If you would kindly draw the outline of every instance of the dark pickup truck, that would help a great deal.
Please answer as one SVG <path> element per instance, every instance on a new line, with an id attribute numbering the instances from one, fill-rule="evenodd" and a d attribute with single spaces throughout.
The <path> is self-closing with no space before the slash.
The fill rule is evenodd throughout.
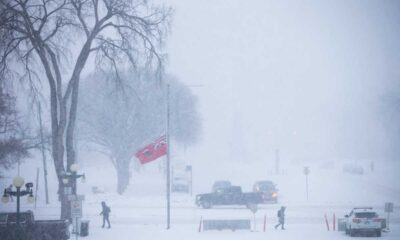
<path id="1" fill-rule="evenodd" d="M 237 186 L 230 186 L 232 187 L 227 187 L 220 190 L 216 192 L 204 194 L 200 194 L 196 195 L 196 204 L 204 208 L 210 208 L 215 205 L 244 205 L 250 209 L 250 205 L 262 203 L 263 199 L 261 193 L 253 192 L 247 193 L 243 193 L 241 187 Z"/>
<path id="2" fill-rule="evenodd" d="M 28 239 L 31 240 L 65 240 L 70 238 L 69 227 L 69 222 L 66 220 L 34 220 L 34 216 L 32 211 L 20 212 L 20 224 L 19 229 L 16 223 L 16 212 L 8 213 L 0 213 L 0 239 L 3 240 Z"/>
<path id="3" fill-rule="evenodd" d="M 260 181 L 256 182 L 253 186 L 253 192 L 257 192 L 261 193 L 263 199 L 263 203 L 277 203 L 278 201 L 278 189 L 276 188 L 276 184 L 271 181 L 266 180 L 264 181 Z"/>

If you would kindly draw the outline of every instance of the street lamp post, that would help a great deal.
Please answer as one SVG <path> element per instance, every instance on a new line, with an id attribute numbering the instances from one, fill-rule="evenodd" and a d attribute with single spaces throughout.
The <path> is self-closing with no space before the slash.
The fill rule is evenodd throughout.
<path id="1" fill-rule="evenodd" d="M 84 183 L 86 181 L 85 174 L 77 174 L 77 172 L 79 169 L 78 165 L 75 163 L 70 166 L 70 171 L 63 174 L 62 179 L 63 182 L 66 186 L 69 182 L 72 186 L 72 195 L 76 195 L 77 193 L 77 186 L 76 181 L 77 179 L 82 178 L 82 180 L 80 180 Z"/>
<path id="2" fill-rule="evenodd" d="M 79 230 L 79 223 L 81 216 L 82 213 L 81 202 L 83 199 L 78 198 L 77 193 L 77 185 L 76 180 L 80 178 L 81 178 L 82 183 L 86 183 L 86 179 L 85 174 L 77 174 L 77 173 L 79 169 L 78 165 L 75 163 L 69 167 L 69 172 L 66 172 L 62 174 L 62 181 L 64 185 L 68 186 L 68 184 L 70 184 L 72 189 L 71 190 L 73 191 L 69 191 L 64 194 L 69 194 L 74 197 L 68 199 L 71 201 L 70 209 L 69 210 L 71 215 L 70 216 L 70 220 L 72 220 L 73 226 L 74 227 L 73 231 L 76 235 L 77 238 L 80 231 Z M 74 212 L 71 204 L 79 202 L 79 213 L 75 213 L 75 209 Z"/>
<path id="3" fill-rule="evenodd" d="M 22 177 L 18 176 L 13 179 L 13 185 L 15 186 L 16 190 L 17 191 L 12 191 L 11 189 L 5 188 L 3 196 L 1 200 L 5 204 L 9 202 L 10 198 L 10 196 L 15 196 L 17 199 L 17 206 L 16 223 L 18 228 L 20 225 L 20 197 L 27 195 L 29 195 L 27 201 L 28 199 L 28 203 L 33 203 L 34 201 L 33 192 L 32 187 L 33 189 L 33 184 L 31 183 L 26 183 L 25 185 L 26 189 L 25 190 L 21 190 L 22 186 L 24 185 L 24 181 L 25 181 Z"/>

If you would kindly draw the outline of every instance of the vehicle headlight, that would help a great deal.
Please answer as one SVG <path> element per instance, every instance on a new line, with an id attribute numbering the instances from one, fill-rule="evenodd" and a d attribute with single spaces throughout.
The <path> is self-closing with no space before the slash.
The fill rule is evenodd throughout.
<path id="1" fill-rule="evenodd" d="M 277 197 L 278 194 L 275 192 L 273 192 L 272 195 L 273 198 Z"/>

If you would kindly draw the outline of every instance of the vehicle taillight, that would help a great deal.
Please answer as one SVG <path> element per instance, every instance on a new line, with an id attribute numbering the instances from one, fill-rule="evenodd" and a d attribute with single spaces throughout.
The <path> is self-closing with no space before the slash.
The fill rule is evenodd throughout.
<path id="1" fill-rule="evenodd" d="M 359 223 L 361 222 L 361 219 L 357 218 L 355 218 L 354 217 L 353 222 L 358 224 Z"/>

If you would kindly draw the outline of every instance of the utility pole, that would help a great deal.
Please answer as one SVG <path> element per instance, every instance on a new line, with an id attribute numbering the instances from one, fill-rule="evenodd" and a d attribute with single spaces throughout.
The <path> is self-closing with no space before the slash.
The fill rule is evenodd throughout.
<path id="1" fill-rule="evenodd" d="M 171 150 L 170 143 L 170 86 L 168 82 L 167 87 L 167 122 L 166 126 L 167 132 L 166 130 L 167 146 L 167 157 L 166 162 L 167 160 L 166 167 L 166 181 L 167 201 L 167 229 L 170 229 L 170 148 Z"/>
<path id="2" fill-rule="evenodd" d="M 280 169 L 280 154 L 279 149 L 276 149 L 275 156 L 276 154 L 275 158 L 276 156 L 275 161 L 275 169 L 276 175 L 279 175 Z"/>
<path id="3" fill-rule="evenodd" d="M 310 172 L 309 167 L 304 167 L 303 172 L 304 176 L 305 174 L 306 180 L 306 198 L 308 202 L 309 197 L 308 182 L 308 176 Z"/>
<path id="4" fill-rule="evenodd" d="M 36 181 L 35 195 L 34 199 L 35 198 L 34 206 L 35 210 L 37 206 L 37 198 L 38 194 L 36 193 L 38 193 L 39 181 L 39 174 L 40 170 L 41 169 L 37 168 Z"/>
<path id="5" fill-rule="evenodd" d="M 308 202 L 309 196 L 308 191 L 309 193 L 308 188 L 308 175 L 306 175 L 306 198 Z"/>
<path id="6" fill-rule="evenodd" d="M 41 144 L 41 149 L 43 161 L 43 167 L 45 188 L 45 192 L 46 204 L 49 204 L 48 185 L 47 178 L 48 171 L 47 173 L 47 163 L 45 151 L 44 146 L 44 142 L 43 131 L 41 113 L 41 107 L 40 102 L 38 103 L 39 119 L 40 130 Z"/>

